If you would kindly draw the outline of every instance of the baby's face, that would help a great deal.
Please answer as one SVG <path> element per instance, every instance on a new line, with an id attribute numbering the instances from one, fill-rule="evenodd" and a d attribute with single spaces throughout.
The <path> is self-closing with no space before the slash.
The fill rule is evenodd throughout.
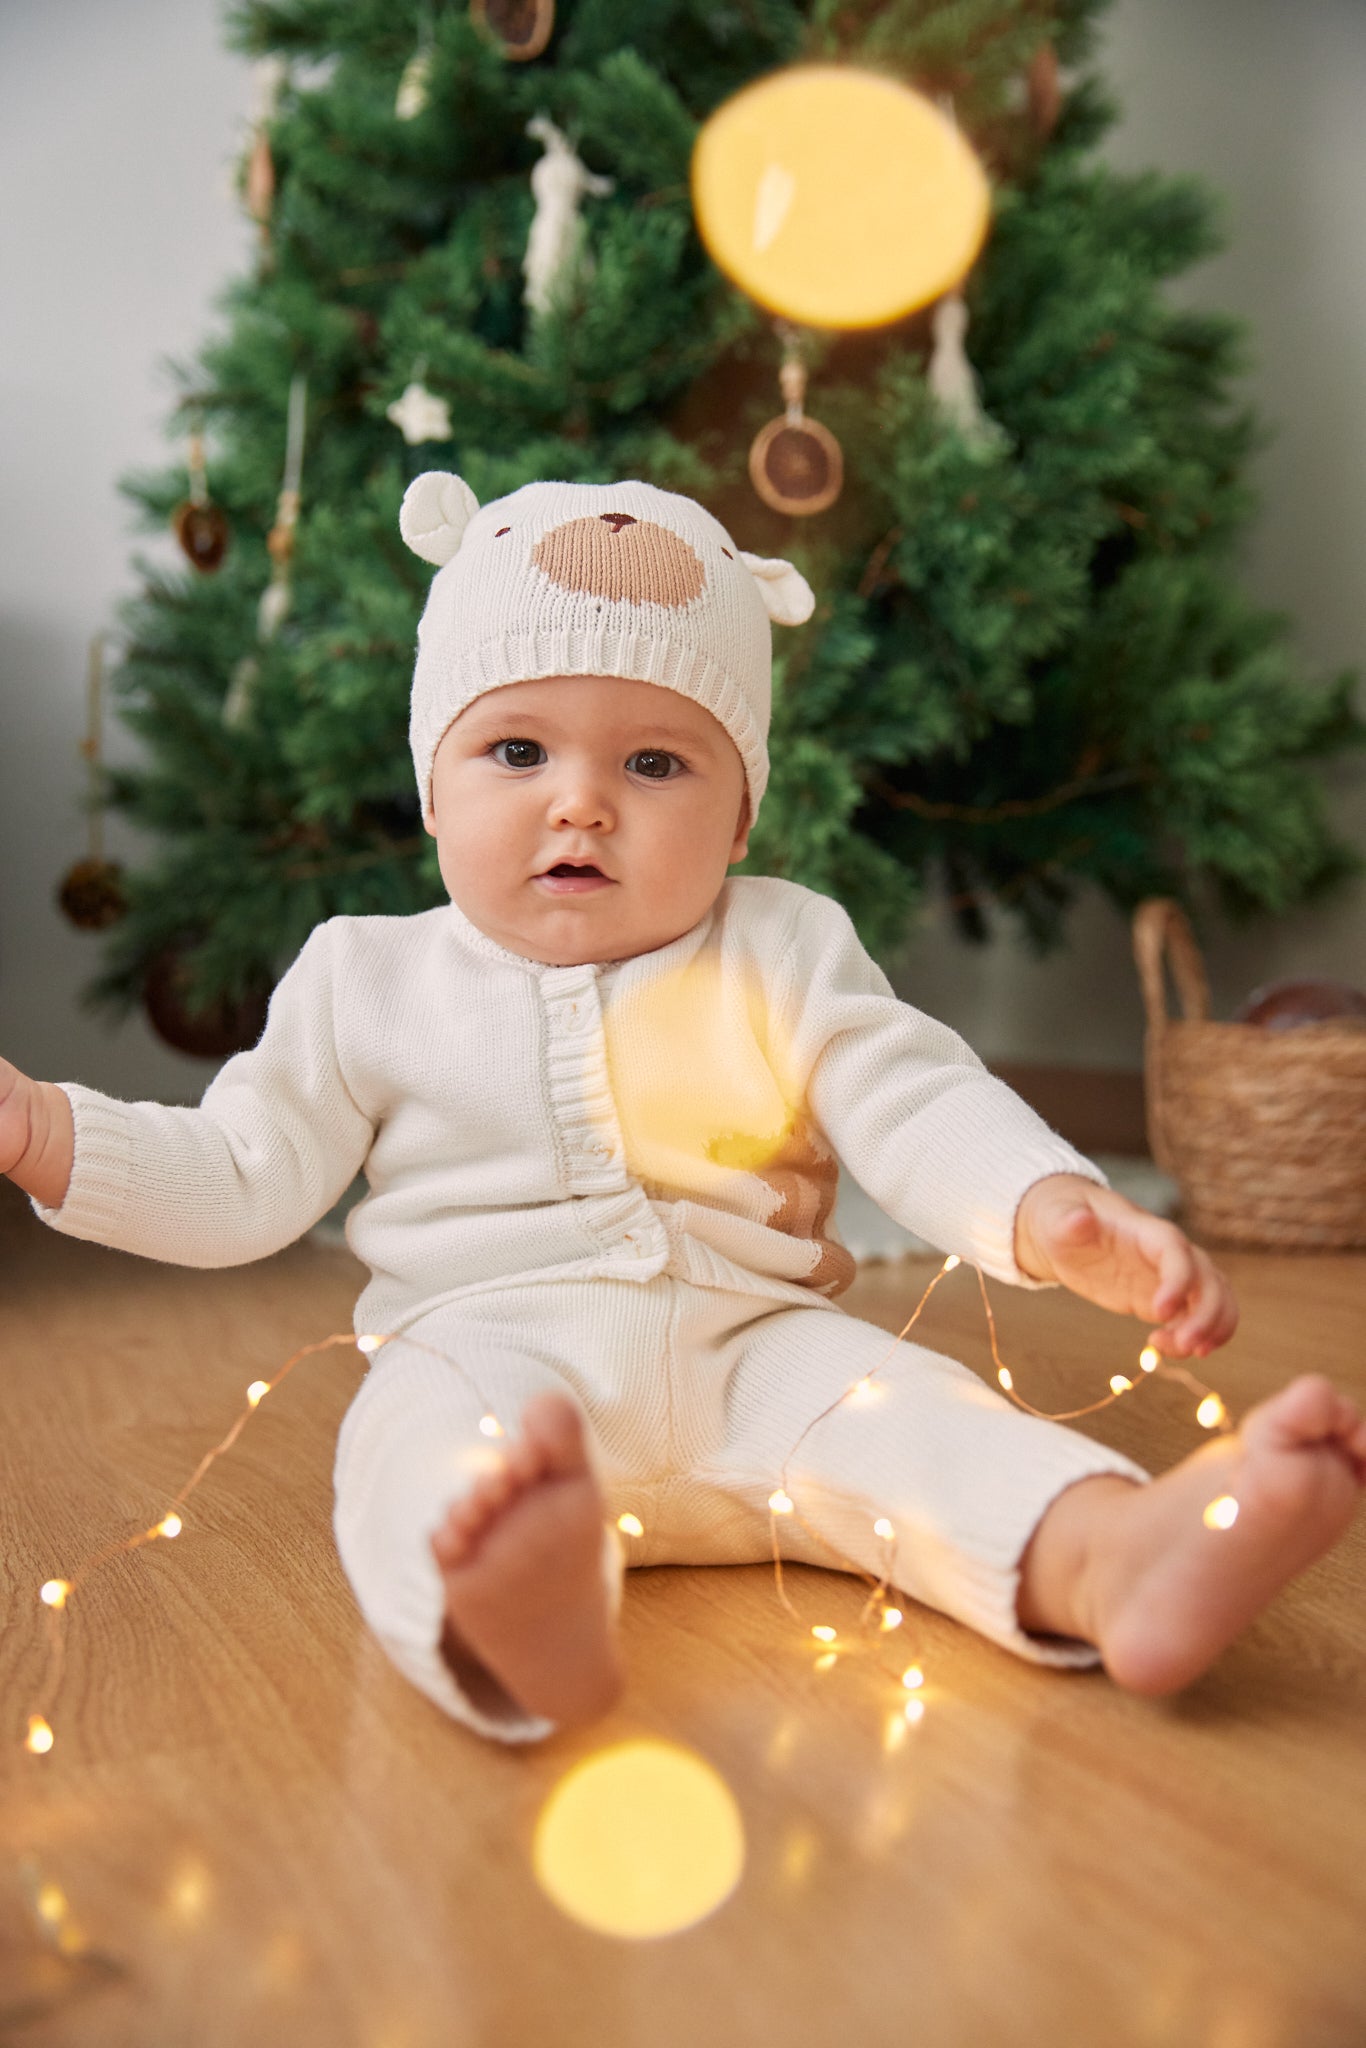
<path id="1" fill-rule="evenodd" d="M 635 680 L 577 675 L 516 683 L 478 697 L 446 730 L 435 757 L 429 830 L 437 839 L 441 873 L 451 898 L 476 927 L 505 948 L 536 961 L 564 966 L 631 957 L 664 946 L 693 927 L 715 900 L 731 863 L 744 857 L 749 832 L 744 768 L 732 740 L 711 714 L 674 691 Z"/>

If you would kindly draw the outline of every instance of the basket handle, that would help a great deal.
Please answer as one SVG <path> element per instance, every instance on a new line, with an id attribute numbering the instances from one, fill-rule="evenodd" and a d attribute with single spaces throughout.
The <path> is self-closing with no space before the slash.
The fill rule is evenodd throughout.
<path id="1" fill-rule="evenodd" d="M 1180 906 L 1172 899 L 1149 899 L 1139 906 L 1133 919 L 1133 942 L 1150 1032 L 1160 1034 L 1168 1024 L 1167 995 L 1164 968 L 1169 964 L 1185 1020 L 1206 1022 L 1210 1014 L 1210 992 L 1202 958 L 1188 920 Z"/>

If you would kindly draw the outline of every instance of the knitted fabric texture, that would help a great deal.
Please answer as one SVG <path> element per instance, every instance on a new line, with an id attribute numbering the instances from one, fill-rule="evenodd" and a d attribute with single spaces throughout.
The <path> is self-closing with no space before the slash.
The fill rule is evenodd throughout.
<path id="1" fill-rule="evenodd" d="M 635 480 L 606 486 L 540 481 L 482 507 L 459 477 L 428 471 L 405 494 L 400 523 L 407 544 L 438 568 L 419 627 L 409 735 L 423 811 L 430 813 L 432 763 L 450 723 L 479 695 L 512 683 L 554 676 L 599 675 L 638 680 L 679 692 L 712 713 L 735 744 L 744 768 L 753 821 L 767 783 L 771 677 L 770 620 L 797 625 L 809 616 L 815 602 L 805 581 L 789 563 L 744 554 L 717 520 L 692 500 Z"/>

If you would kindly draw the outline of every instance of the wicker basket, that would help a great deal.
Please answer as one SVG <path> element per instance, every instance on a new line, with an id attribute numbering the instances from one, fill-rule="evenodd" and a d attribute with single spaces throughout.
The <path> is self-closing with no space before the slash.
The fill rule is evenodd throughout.
<path id="1" fill-rule="evenodd" d="M 1199 950 L 1182 910 L 1170 900 L 1151 900 L 1140 906 L 1134 918 L 1134 946 L 1147 1014 L 1145 1062 L 1147 1126 L 1154 1159 L 1180 1184 L 1184 1221 L 1199 1238 L 1282 1250 L 1366 1247 L 1366 1029 L 1333 1020 L 1276 1032 L 1252 1024 L 1210 1022 L 1208 984 Z M 1168 1017 L 1165 971 L 1170 966 L 1184 1016 Z"/>

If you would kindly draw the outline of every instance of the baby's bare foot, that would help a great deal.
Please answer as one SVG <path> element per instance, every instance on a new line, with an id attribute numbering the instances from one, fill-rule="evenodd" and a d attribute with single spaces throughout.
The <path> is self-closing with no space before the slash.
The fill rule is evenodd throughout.
<path id="1" fill-rule="evenodd" d="M 1366 1481 L 1366 1418 L 1323 1377 L 1306 1375 L 1251 1411 L 1237 1432 L 1209 1443 L 1148 1486 L 1119 1488 L 1109 1495 L 1107 1534 L 1091 1545 L 1079 1588 L 1082 1633 L 1099 1647 L 1106 1668 L 1119 1685 L 1150 1696 L 1174 1692 L 1196 1678 L 1293 1577 L 1335 1544 L 1351 1522 Z M 1226 1528 L 1207 1526 L 1203 1511 L 1226 1494 L 1237 1503 L 1237 1518 Z"/>
<path id="2" fill-rule="evenodd" d="M 590 1720 L 610 1709 L 621 1691 L 621 1672 L 603 1567 L 603 1502 L 587 1459 L 579 1413 L 566 1397 L 543 1394 L 529 1403 L 522 1417 L 522 1434 L 508 1443 L 501 1467 L 478 1480 L 469 1494 L 453 1504 L 431 1544 L 446 1588 L 446 1627 L 441 1648 L 466 1692 L 485 1711 L 512 1703 L 563 1727 Z"/>

